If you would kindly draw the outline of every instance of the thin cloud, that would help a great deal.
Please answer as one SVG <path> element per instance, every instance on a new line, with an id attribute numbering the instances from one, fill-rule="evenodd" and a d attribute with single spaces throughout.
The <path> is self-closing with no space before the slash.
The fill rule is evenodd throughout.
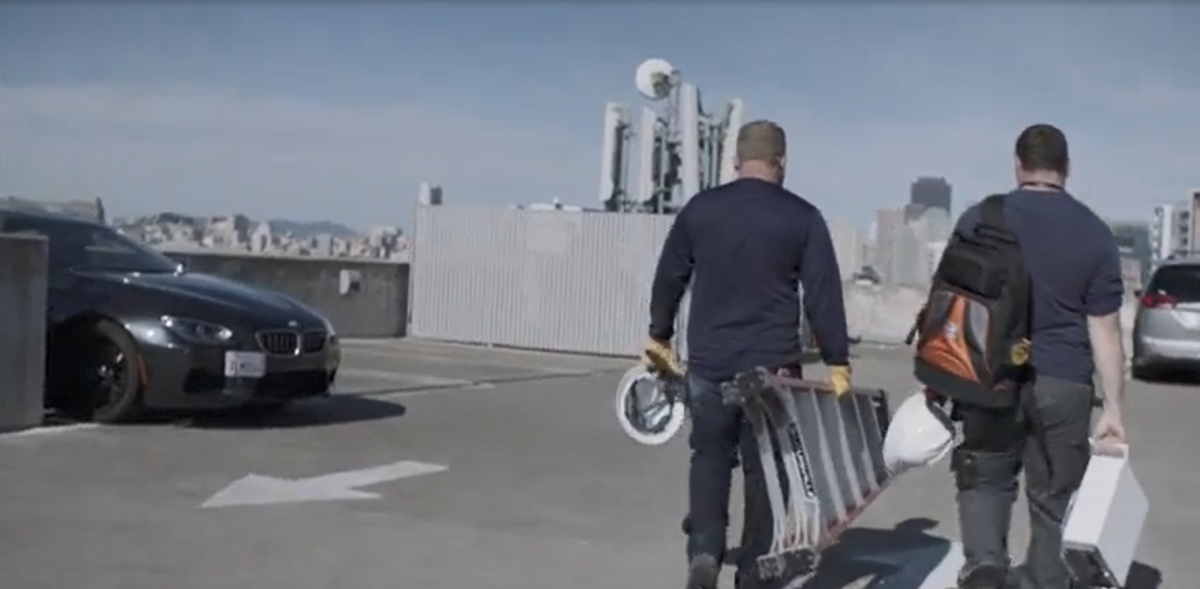
<path id="1" fill-rule="evenodd" d="M 1108 128 L 1073 123 L 1070 117 L 1046 116 L 1040 113 L 1006 112 L 999 108 L 991 117 L 966 115 L 915 124 L 904 121 L 857 123 L 852 121 L 824 119 L 818 115 L 782 112 L 776 117 L 790 131 L 790 184 L 819 204 L 844 216 L 856 211 L 899 206 L 908 200 L 908 184 L 918 175 L 946 176 L 954 186 L 955 209 L 1012 186 L 1012 147 L 1020 129 L 1035 122 L 1051 122 L 1063 127 L 1071 140 L 1073 163 L 1072 190 L 1101 214 L 1117 218 L 1146 219 L 1154 202 L 1183 199 L 1189 186 L 1200 184 L 1200 149 L 1191 137 L 1175 139 L 1161 133 L 1129 132 L 1124 128 L 1133 124 L 1129 119 Z"/>
<path id="2" fill-rule="evenodd" d="M 956 208 L 1012 186 L 1012 144 L 1022 127 L 1045 121 L 1062 127 L 1071 141 L 1073 160 L 1072 190 L 1101 214 L 1116 218 L 1148 220 L 1153 203 L 1185 198 L 1189 187 L 1200 185 L 1200 138 L 1200 78 L 1184 74 L 1200 70 L 1193 53 L 1194 69 L 1182 71 L 1172 66 L 1160 47 L 1147 43 L 1143 51 L 1115 51 L 1096 39 L 1125 39 L 1112 21 L 1091 17 L 1086 34 L 1062 25 L 1064 19 L 1039 21 L 1032 12 L 996 19 L 994 34 L 975 24 L 952 41 L 908 40 L 894 44 L 888 52 L 877 53 L 861 68 L 844 74 L 870 80 L 861 86 L 878 90 L 868 97 L 844 92 L 840 99 L 851 105 L 870 104 L 871 116 L 843 116 L 846 104 L 817 99 L 801 91 L 783 99 L 775 95 L 748 96 L 751 115 L 773 117 L 785 124 L 791 135 L 792 184 L 829 209 L 862 219 L 861 211 L 898 206 L 907 200 L 908 185 L 916 175 L 944 175 L 954 185 Z M 1130 26 L 1138 33 L 1152 32 L 1145 19 L 1133 18 Z"/>
<path id="3" fill-rule="evenodd" d="M 546 199 L 592 187 L 597 173 L 582 158 L 562 155 L 583 153 L 592 147 L 550 126 L 509 125 L 477 116 L 411 103 L 342 107 L 304 102 L 284 97 L 258 97 L 229 92 L 113 86 L 0 88 L 0 192 L 57 198 L 100 196 L 134 214 L 175 208 L 205 213 L 232 211 L 311 218 L 329 216 L 331 210 L 353 223 L 396 222 L 410 210 L 420 181 L 442 183 L 451 202 L 517 202 Z"/>
<path id="4" fill-rule="evenodd" d="M 218 90 L 218 81 L 178 75 L 197 86 L 177 88 L 156 74 L 133 84 L 116 74 L 101 76 L 104 85 L 67 85 L 39 68 L 17 87 L 0 87 L 0 192 L 66 197 L 100 195 L 122 212 L 140 213 L 166 209 L 323 217 L 363 224 L 407 216 L 419 181 L 442 182 L 450 202 L 511 203 L 550 199 L 593 205 L 598 176 L 603 101 L 624 100 L 639 111 L 630 77 L 639 60 L 653 55 L 669 59 L 704 90 L 704 105 L 715 111 L 729 95 L 746 99 L 750 118 L 775 118 L 789 129 L 792 167 L 788 183 L 836 215 L 864 227 L 875 209 L 902 205 L 915 175 L 947 176 L 960 205 L 1012 186 L 1011 145 L 1021 127 L 1051 121 L 1068 132 L 1075 162 L 1072 187 L 1104 215 L 1146 219 L 1154 202 L 1183 198 L 1190 187 L 1200 185 L 1200 128 L 1197 53 L 1189 36 L 1168 34 L 1170 28 L 1200 13 L 1183 5 L 1020 5 L 931 3 L 841 8 L 819 3 L 694 11 L 675 33 L 631 28 L 628 41 L 615 45 L 594 32 L 618 18 L 654 23 L 680 14 L 675 8 L 653 8 L 655 15 L 572 12 L 575 25 L 594 34 L 555 35 L 553 29 L 525 40 L 523 53 L 501 52 L 502 41 L 479 31 L 479 44 L 446 43 L 393 89 L 360 88 L 341 97 L 359 101 L 375 96 L 404 96 L 406 101 L 374 105 L 324 104 L 309 91 L 304 99 Z M 759 30 L 734 45 L 715 45 L 697 31 Z M 380 77 L 365 67 L 340 80 L 351 90 Z M 444 71 L 469 72 L 424 87 L 417 82 Z M 78 53 L 61 40 L 63 63 L 73 63 Z"/>

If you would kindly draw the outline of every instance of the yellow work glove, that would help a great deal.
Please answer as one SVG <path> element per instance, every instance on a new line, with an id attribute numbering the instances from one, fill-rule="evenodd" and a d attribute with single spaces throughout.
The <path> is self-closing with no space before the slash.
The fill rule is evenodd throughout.
<path id="1" fill-rule="evenodd" d="M 669 342 L 650 337 L 643 351 L 643 361 L 649 366 L 658 371 L 674 376 L 682 376 L 684 372 L 682 365 L 672 349 Z"/>
<path id="2" fill-rule="evenodd" d="M 849 365 L 836 365 L 834 366 L 829 366 L 829 384 L 835 395 L 840 398 L 850 390 L 851 386 L 851 371 Z"/>

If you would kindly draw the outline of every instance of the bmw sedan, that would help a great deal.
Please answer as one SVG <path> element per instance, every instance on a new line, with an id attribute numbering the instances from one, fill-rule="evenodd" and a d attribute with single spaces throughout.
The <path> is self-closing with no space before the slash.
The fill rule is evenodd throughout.
<path id="1" fill-rule="evenodd" d="M 39 234 L 48 238 L 49 268 L 46 404 L 73 417 L 107 423 L 133 420 L 149 409 L 190 410 L 247 407 L 276 410 L 297 399 L 328 395 L 340 364 L 338 339 L 331 323 L 317 311 L 280 293 L 215 276 L 188 272 L 180 264 L 102 224 L 48 213 L 0 211 L 0 231 Z"/>
<path id="2" fill-rule="evenodd" d="M 1136 313 L 1132 341 L 1132 371 L 1135 378 L 1144 380 L 1169 371 L 1181 369 L 1190 371 L 1200 369 L 1200 259 L 1192 258 L 1166 262 L 1154 272 L 1140 299 Z"/>

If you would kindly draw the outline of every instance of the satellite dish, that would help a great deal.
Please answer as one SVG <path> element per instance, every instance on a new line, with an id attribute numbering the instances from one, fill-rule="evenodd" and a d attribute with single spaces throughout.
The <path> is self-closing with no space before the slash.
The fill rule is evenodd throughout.
<path id="1" fill-rule="evenodd" d="M 638 91 L 646 98 L 652 100 L 662 100 L 668 96 L 673 84 L 673 79 L 676 74 L 675 68 L 666 60 L 658 58 L 652 58 L 643 62 L 637 69 L 635 79 Z"/>

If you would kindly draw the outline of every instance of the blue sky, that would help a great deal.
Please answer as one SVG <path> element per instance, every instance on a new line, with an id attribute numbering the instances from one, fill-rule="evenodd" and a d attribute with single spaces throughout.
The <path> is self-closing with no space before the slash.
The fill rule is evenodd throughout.
<path id="1" fill-rule="evenodd" d="M 449 202 L 508 204 L 551 199 L 592 205 L 597 197 L 603 105 L 612 99 L 639 106 L 632 72 L 645 57 L 666 57 L 703 90 L 706 105 L 742 96 L 750 117 L 776 119 L 790 132 L 789 186 L 836 216 L 865 227 L 876 209 L 905 202 L 910 181 L 918 175 L 945 175 L 954 186 L 956 203 L 970 202 L 1011 185 L 1011 144 L 1022 127 L 1033 122 L 1057 123 L 1072 140 L 1075 191 L 1104 216 L 1148 219 L 1153 203 L 1182 199 L 1200 180 L 1200 3 L 791 2 L 489 3 L 331 2 L 86 3 L 6 1 L 0 4 L 0 193 L 62 199 L 100 195 L 118 216 L 170 210 L 198 214 L 244 212 L 256 217 L 339 220 L 357 227 L 407 221 L 421 180 L 442 184 Z"/>

